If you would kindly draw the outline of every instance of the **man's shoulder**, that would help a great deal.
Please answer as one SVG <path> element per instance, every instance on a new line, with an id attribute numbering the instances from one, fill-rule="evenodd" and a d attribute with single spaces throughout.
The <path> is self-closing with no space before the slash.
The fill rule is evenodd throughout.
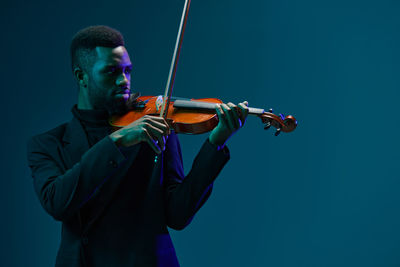
<path id="1" fill-rule="evenodd" d="M 33 144 L 31 143 L 42 144 L 57 143 L 61 142 L 63 138 L 69 122 L 66 122 L 61 124 L 54 128 L 42 133 L 32 136 L 28 141 L 28 146 Z"/>

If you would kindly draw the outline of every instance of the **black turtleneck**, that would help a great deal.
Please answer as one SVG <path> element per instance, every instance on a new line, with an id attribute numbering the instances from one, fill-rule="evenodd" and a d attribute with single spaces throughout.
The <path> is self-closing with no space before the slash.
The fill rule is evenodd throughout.
<path id="1" fill-rule="evenodd" d="M 108 112 L 105 110 L 86 110 L 78 109 L 76 104 L 71 110 L 75 118 L 79 120 L 83 127 L 86 133 L 90 147 L 92 146 L 105 137 L 111 133 L 112 129 L 108 122 L 109 116 Z"/>

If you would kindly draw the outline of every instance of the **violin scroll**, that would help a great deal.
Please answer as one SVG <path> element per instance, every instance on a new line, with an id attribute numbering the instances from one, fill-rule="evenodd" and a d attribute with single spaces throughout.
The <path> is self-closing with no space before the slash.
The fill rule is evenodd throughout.
<path id="1" fill-rule="evenodd" d="M 282 131 L 285 132 L 289 132 L 294 131 L 297 126 L 297 121 L 293 116 L 289 115 L 285 117 L 282 113 L 278 115 L 274 114 L 272 109 L 270 109 L 269 112 L 263 112 L 262 114 L 258 115 L 261 119 L 263 124 L 264 124 L 264 129 L 267 130 L 272 126 L 276 129 L 275 136 L 278 136 Z"/>

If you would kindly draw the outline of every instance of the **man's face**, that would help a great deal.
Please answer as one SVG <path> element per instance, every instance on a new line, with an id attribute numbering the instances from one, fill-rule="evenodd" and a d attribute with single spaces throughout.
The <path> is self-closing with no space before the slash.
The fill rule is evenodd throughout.
<path id="1" fill-rule="evenodd" d="M 130 85 L 132 65 L 127 51 L 124 46 L 119 46 L 115 48 L 101 47 L 96 47 L 95 50 L 97 56 L 91 70 L 89 70 L 88 76 L 88 95 L 91 103 L 94 109 L 106 109 L 111 114 L 119 113 L 125 110 L 126 103 L 130 95 Z"/>

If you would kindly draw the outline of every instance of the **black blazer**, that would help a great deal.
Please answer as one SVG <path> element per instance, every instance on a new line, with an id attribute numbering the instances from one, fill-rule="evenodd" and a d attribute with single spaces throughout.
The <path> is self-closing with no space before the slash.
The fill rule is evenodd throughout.
<path id="1" fill-rule="evenodd" d="M 57 220 L 62 221 L 62 229 L 61 242 L 56 261 L 56 266 L 179 266 L 167 227 L 179 230 L 188 225 L 195 214 L 204 203 L 210 194 L 214 180 L 229 158 L 229 152 L 226 148 L 218 150 L 206 140 L 195 160 L 191 170 L 185 178 L 180 147 L 176 134 L 172 133 L 167 140 L 166 150 L 154 160 L 156 155 L 146 143 L 141 143 L 126 149 L 119 149 L 108 136 L 90 148 L 84 131 L 79 121 L 74 117 L 71 122 L 63 124 L 56 128 L 31 138 L 28 143 L 28 160 L 32 173 L 34 187 L 41 204 L 48 213 Z"/>

